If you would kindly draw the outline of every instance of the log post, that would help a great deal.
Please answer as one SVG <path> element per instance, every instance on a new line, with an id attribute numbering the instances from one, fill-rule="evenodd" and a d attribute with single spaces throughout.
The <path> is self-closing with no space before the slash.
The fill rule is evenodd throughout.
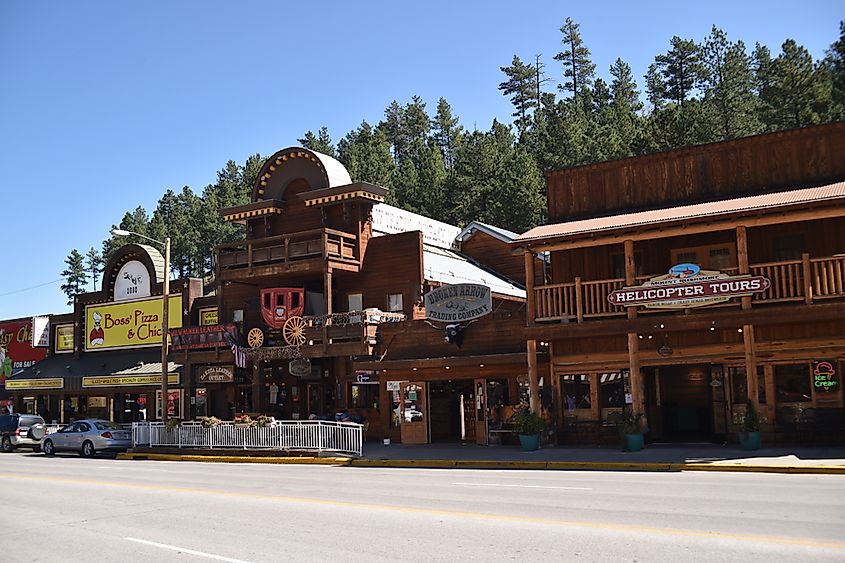
<path id="1" fill-rule="evenodd" d="M 802 267 L 803 283 L 805 304 L 809 305 L 813 303 L 813 287 L 811 277 L 811 271 L 810 258 L 808 253 L 802 253 Z"/>
<path id="2" fill-rule="evenodd" d="M 634 249 L 634 241 L 630 239 L 626 239 L 624 242 L 624 250 L 626 286 L 633 286 L 635 283 L 636 273 L 636 269 Z M 626 307 L 628 319 L 634 319 L 637 315 L 637 307 Z"/>
<path id="3" fill-rule="evenodd" d="M 583 288 L 582 283 L 580 277 L 575 277 L 575 282 L 576 313 L 577 322 L 579 323 L 583 322 L 584 315 L 583 308 Z"/>
<path id="4" fill-rule="evenodd" d="M 757 371 L 756 350 L 754 332 L 754 326 L 749 324 L 743 325 L 743 336 L 745 356 L 745 362 L 748 396 L 759 414 L 759 400 Z"/>
<path id="5" fill-rule="evenodd" d="M 539 392 L 539 381 L 536 351 L 536 340 L 527 340 L 528 377 L 529 379 L 529 405 L 531 412 L 535 413 L 539 415 L 541 411 L 540 407 Z"/>
<path id="6" fill-rule="evenodd" d="M 639 338 L 637 333 L 628 333 L 628 346 L 629 358 L 630 380 L 632 399 L 632 413 L 643 413 L 644 426 L 647 427 L 646 415 L 643 395 L 642 390 L 642 378 L 640 362 L 639 343 Z"/>
<path id="7" fill-rule="evenodd" d="M 534 267 L 534 253 L 527 249 L 524 251 L 525 273 L 526 278 L 525 282 L 527 299 L 527 324 L 531 325 L 535 324 L 536 316 L 536 305 L 535 301 L 536 297 L 534 290 L 534 279 L 535 274 Z"/>
<path id="8" fill-rule="evenodd" d="M 749 274 L 749 265 L 747 245 L 747 228 L 741 225 L 736 227 L 737 261 L 738 259 L 738 273 L 741 275 Z M 751 296 L 741 297 L 741 307 L 743 310 L 747 310 L 751 308 Z"/>

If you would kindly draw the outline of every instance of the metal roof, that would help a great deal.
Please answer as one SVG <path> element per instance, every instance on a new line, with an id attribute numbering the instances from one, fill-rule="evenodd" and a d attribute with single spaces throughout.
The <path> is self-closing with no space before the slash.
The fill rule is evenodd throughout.
<path id="1" fill-rule="evenodd" d="M 477 221 L 473 221 L 462 230 L 456 238 L 461 241 L 464 241 L 470 238 L 474 232 L 479 231 L 483 232 L 505 243 L 509 243 L 519 236 L 518 234 L 499 227 L 490 225 Z"/>
<path id="2" fill-rule="evenodd" d="M 456 238 L 462 230 L 458 227 L 386 204 L 378 204 L 373 207 L 372 212 L 374 234 L 394 234 L 414 231 L 418 230 L 422 232 L 425 243 L 443 248 L 452 248 Z"/>
<path id="3" fill-rule="evenodd" d="M 137 365 L 123 370 L 113 372 L 113 375 L 129 375 L 158 375 L 162 373 L 162 362 L 151 362 L 145 363 L 141 362 Z M 168 361 L 168 373 L 174 373 L 181 369 L 184 365 Z"/>
<path id="4" fill-rule="evenodd" d="M 599 233 L 613 230 L 659 224 L 685 220 L 711 218 L 742 212 L 761 210 L 777 210 L 778 208 L 803 204 L 827 202 L 845 199 L 845 182 L 839 182 L 821 186 L 717 201 L 624 214 L 545 225 L 534 228 L 515 238 L 516 244 L 583 234 Z"/>
<path id="5" fill-rule="evenodd" d="M 350 184 L 352 183 L 351 177 L 344 165 L 334 158 L 319 152 L 308 149 L 301 150 L 308 150 L 320 160 L 325 170 L 329 182 L 327 187 L 333 187 Z"/>
<path id="6" fill-rule="evenodd" d="M 447 284 L 474 283 L 484 285 L 491 288 L 492 293 L 522 298 L 526 298 L 526 290 L 518 286 L 473 262 L 464 256 L 454 251 L 431 245 L 424 244 L 424 254 L 423 258 L 424 276 L 425 280 Z"/>

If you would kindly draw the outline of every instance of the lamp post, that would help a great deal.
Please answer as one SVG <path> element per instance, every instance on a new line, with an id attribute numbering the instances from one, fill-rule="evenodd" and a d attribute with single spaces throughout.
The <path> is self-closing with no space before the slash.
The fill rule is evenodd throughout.
<path id="1" fill-rule="evenodd" d="M 162 326 L 161 387 L 162 403 L 161 410 L 161 421 L 166 424 L 168 417 L 168 336 L 169 312 L 169 283 L 170 241 L 170 237 L 165 237 L 164 242 L 160 241 L 139 233 L 115 228 L 110 232 L 116 236 L 124 236 L 135 235 L 160 245 L 164 245 L 164 276 L 162 298 Z"/>

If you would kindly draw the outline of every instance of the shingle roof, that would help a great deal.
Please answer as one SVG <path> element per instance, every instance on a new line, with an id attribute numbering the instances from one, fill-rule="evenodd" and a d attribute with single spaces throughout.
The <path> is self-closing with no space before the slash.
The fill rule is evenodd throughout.
<path id="1" fill-rule="evenodd" d="M 845 199 L 845 182 L 838 182 L 821 186 L 689 205 L 588 219 L 539 226 L 519 236 L 514 240 L 515 244 L 592 233 L 599 233 L 616 229 L 630 228 L 691 219 L 710 218 L 742 212 L 761 210 L 774 210 L 778 208 L 804 204 L 826 202 Z"/>

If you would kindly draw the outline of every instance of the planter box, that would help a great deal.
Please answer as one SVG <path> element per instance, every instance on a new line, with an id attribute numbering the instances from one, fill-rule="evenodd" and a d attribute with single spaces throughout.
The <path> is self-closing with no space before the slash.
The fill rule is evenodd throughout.
<path id="1" fill-rule="evenodd" d="M 539 434 L 533 435 L 529 435 L 519 434 L 519 438 L 521 446 L 524 451 L 536 451 L 539 447 Z"/>

